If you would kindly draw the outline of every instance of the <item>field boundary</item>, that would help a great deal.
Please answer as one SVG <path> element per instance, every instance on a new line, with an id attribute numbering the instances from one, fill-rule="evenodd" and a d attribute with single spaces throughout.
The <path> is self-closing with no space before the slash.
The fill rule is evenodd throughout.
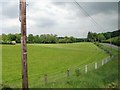
<path id="1" fill-rule="evenodd" d="M 90 63 L 85 65 L 83 65 L 79 67 L 73 68 L 75 69 L 71 68 L 68 68 L 65 72 L 61 73 L 58 73 L 59 71 L 56 73 L 51 75 L 53 76 L 47 74 L 43 75 L 43 76 L 40 81 L 41 82 L 43 82 L 42 85 L 46 85 L 48 83 L 54 83 L 60 79 L 64 78 L 68 78 L 73 75 L 80 76 L 81 74 L 85 74 L 90 72 L 94 70 L 96 70 L 101 67 L 103 66 L 112 60 L 113 60 L 113 59 L 116 55 L 113 54 L 112 51 L 111 51 L 108 49 L 107 49 L 102 45 L 98 43 L 96 43 L 98 44 L 94 43 L 95 45 L 99 47 L 99 48 L 103 50 L 108 54 L 109 54 L 109 56 L 99 61 Z M 56 78 L 57 76 L 57 80 Z"/>
<path id="2" fill-rule="evenodd" d="M 31 88 L 36 87 L 44 87 L 44 86 L 46 87 L 47 85 L 52 83 L 54 85 L 55 83 L 59 83 L 60 80 L 70 78 L 72 76 L 79 76 L 83 74 L 86 74 L 92 71 L 94 71 L 98 69 L 108 63 L 112 60 L 113 60 L 113 59 L 116 55 L 112 53 L 109 49 L 106 49 L 103 45 L 101 46 L 102 45 L 97 45 L 100 49 L 104 50 L 109 56 L 103 59 L 98 61 L 94 61 L 94 62 L 82 65 L 78 65 L 67 69 L 63 71 L 59 71 L 49 74 L 50 73 L 38 74 L 38 73 L 33 76 L 32 75 L 28 76 L 29 84 L 30 88 L 33 87 Z M 20 78 L 14 79 L 13 80 L 9 80 L 5 82 L 4 82 L 7 86 L 7 83 L 10 81 L 20 81 L 22 80 L 21 76 Z"/>

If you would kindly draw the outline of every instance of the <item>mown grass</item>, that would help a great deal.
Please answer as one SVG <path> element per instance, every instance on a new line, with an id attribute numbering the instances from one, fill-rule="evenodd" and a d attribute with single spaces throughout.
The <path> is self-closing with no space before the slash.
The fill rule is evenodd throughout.
<path id="1" fill-rule="evenodd" d="M 52 77 L 53 72 L 54 73 L 58 73 L 59 74 L 63 72 L 66 72 L 67 69 L 73 68 L 75 67 L 84 65 L 92 62 L 101 60 L 109 55 L 104 52 L 104 51 L 100 49 L 92 43 L 76 43 L 74 44 L 33 44 L 33 45 L 31 44 L 27 46 L 28 50 L 28 71 L 29 83 L 29 87 L 44 87 L 44 85 L 40 86 L 41 84 L 39 83 L 43 83 L 45 82 L 41 82 L 40 79 L 43 78 L 44 74 L 47 74 Z M 3 77 L 2 78 L 3 80 L 3 84 L 12 87 L 17 87 L 17 88 L 21 87 L 21 46 L 19 45 L 2 45 L 2 68 L 3 72 L 2 73 Z M 63 85 L 62 83 L 61 85 L 57 84 L 56 87 L 74 87 L 76 86 L 74 86 L 67 84 Z M 74 77 L 73 76 L 73 81 L 76 81 L 75 83 L 79 82 L 78 80 L 77 82 Z M 85 86 L 83 83 L 83 86 L 77 85 L 76 87 L 83 87 Z M 84 76 L 83 81 L 84 79 L 85 78 L 89 78 L 85 75 L 82 76 L 82 77 Z M 70 78 L 70 82 L 72 83 L 72 81 Z M 100 83 L 94 83 L 98 85 Z M 56 78 L 59 78 L 59 76 L 57 77 L 56 75 Z M 89 82 L 91 80 L 89 79 L 88 79 Z M 61 78 L 59 81 L 62 80 Z M 87 82 L 87 79 L 85 79 L 86 81 Z M 97 75 L 94 76 L 97 77 Z M 92 86 L 90 87 L 95 87 L 93 86 Z M 46 85 L 45 87 L 47 87 Z"/>
<path id="2" fill-rule="evenodd" d="M 59 88 L 106 88 L 106 89 L 108 88 L 109 90 L 116 89 L 114 90 L 119 90 L 120 84 L 119 80 L 120 78 L 119 72 L 120 68 L 119 58 L 120 54 L 120 52 L 114 49 L 112 49 L 113 56 L 114 55 L 116 56 L 112 59 L 113 60 L 109 62 L 96 70 L 95 70 L 91 72 L 89 72 L 85 74 L 80 74 L 79 76 L 73 75 L 72 75 L 68 78 L 66 78 L 60 79 L 55 82 L 52 82 L 44 86 L 44 87 Z M 103 46 L 105 47 L 109 50 L 111 50 L 111 48 L 107 46 Z"/>
<path id="3" fill-rule="evenodd" d="M 2 83 L 2 67 L 1 69 L 2 65 L 2 46 L 0 46 L 0 83 Z"/>
<path id="4" fill-rule="evenodd" d="M 118 59 L 116 56 L 113 61 L 112 59 L 112 61 L 107 63 L 107 64 L 100 68 L 91 72 L 89 72 L 86 74 L 82 74 L 79 76 L 74 75 L 69 77 L 70 78 L 67 78 L 61 79 L 55 82 L 52 82 L 47 85 L 43 86 L 45 87 L 60 88 L 116 88 L 120 87 L 117 85 L 120 85 L 120 83 L 118 83 L 119 79 L 118 81 Z M 114 84 L 114 85 L 111 84 L 115 83 Z"/>

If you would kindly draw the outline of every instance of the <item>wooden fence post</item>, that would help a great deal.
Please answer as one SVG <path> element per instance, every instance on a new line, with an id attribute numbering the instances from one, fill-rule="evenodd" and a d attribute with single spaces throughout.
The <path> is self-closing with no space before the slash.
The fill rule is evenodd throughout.
<path id="1" fill-rule="evenodd" d="M 70 75 L 70 71 L 71 70 L 67 69 L 67 77 L 71 76 Z"/>
<path id="2" fill-rule="evenodd" d="M 79 68 L 75 70 L 76 74 L 76 76 L 79 76 L 80 74 L 80 68 Z"/>
<path id="3" fill-rule="evenodd" d="M 106 60 L 108 59 L 105 59 L 105 65 L 107 63 Z"/>
<path id="4" fill-rule="evenodd" d="M 111 57 L 109 57 L 108 60 L 111 60 Z"/>
<path id="5" fill-rule="evenodd" d="M 97 61 L 95 64 L 95 69 L 97 69 Z"/>
<path id="6" fill-rule="evenodd" d="M 87 65 L 85 65 L 85 73 L 87 73 Z"/>
<path id="7" fill-rule="evenodd" d="M 46 73 L 44 76 L 45 84 L 49 83 L 48 82 L 48 77 Z"/>
<path id="8" fill-rule="evenodd" d="M 102 60 L 102 67 L 104 64 L 104 60 Z"/>
<path id="9" fill-rule="evenodd" d="M 106 59 L 106 64 L 108 61 L 108 59 Z"/>

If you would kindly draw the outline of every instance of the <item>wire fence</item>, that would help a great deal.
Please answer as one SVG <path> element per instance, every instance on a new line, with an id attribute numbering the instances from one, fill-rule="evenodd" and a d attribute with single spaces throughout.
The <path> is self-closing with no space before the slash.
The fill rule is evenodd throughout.
<path id="1" fill-rule="evenodd" d="M 64 71 L 58 71 L 53 73 L 47 74 L 36 74 L 29 76 L 28 75 L 29 81 L 29 86 L 32 87 L 42 87 L 48 85 L 50 83 L 54 84 L 53 85 L 57 82 L 63 79 L 65 79 L 69 77 L 74 75 L 78 76 L 82 74 L 85 74 L 92 71 L 96 70 L 101 67 L 103 66 L 112 60 L 114 60 L 112 59 L 116 56 L 114 54 L 113 56 L 109 56 L 104 59 L 103 59 L 99 61 L 94 62 L 84 65 L 76 67 L 70 68 Z M 22 78 L 18 78 L 18 79 L 9 80 L 10 83 L 10 81 L 14 81 L 21 82 L 22 80 Z M 7 81 L 6 83 L 8 83 Z"/>
<path id="2" fill-rule="evenodd" d="M 54 84 L 55 83 L 61 79 L 64 79 L 74 75 L 79 76 L 79 75 L 87 73 L 97 69 L 103 66 L 109 62 L 115 57 L 113 56 L 108 56 L 108 57 L 102 60 L 90 63 L 79 67 L 68 69 L 67 70 L 63 72 L 59 72 L 51 74 L 45 74 L 44 76 L 44 74 L 40 76 L 34 77 L 30 77 L 30 82 L 29 83 L 31 87 L 34 87 L 41 86 L 41 87 L 47 84 L 52 83 Z"/>
<path id="3" fill-rule="evenodd" d="M 98 69 L 106 64 L 112 60 L 113 60 L 113 59 L 115 56 L 115 54 L 114 54 L 105 48 L 104 49 L 101 45 L 100 48 L 104 50 L 105 52 L 109 54 L 109 56 L 99 61 L 94 62 L 84 65 L 80 66 L 78 65 L 71 68 L 67 69 L 64 71 L 59 71 L 52 73 L 40 74 L 36 74 L 30 75 L 28 76 L 29 82 L 29 86 L 33 88 L 33 87 L 37 88 L 38 87 L 43 87 L 49 84 L 50 83 L 54 84 L 53 85 L 57 82 L 63 79 L 65 79 L 69 77 L 74 75 L 78 76 L 82 74 L 86 74 L 87 73 Z M 14 81 L 20 81 L 23 79 L 21 78 L 17 78 L 19 79 L 14 79 Z"/>

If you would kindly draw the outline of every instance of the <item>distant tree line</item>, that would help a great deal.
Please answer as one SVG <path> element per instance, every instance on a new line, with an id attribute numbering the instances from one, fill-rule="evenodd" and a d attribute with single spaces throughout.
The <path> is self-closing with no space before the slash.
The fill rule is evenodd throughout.
<path id="1" fill-rule="evenodd" d="M 2 34 L 2 37 L 0 34 L 1 38 L 1 42 L 4 44 L 5 43 L 11 43 L 12 41 L 16 41 L 16 43 L 20 43 L 21 41 L 21 34 Z"/>
<path id="2" fill-rule="evenodd" d="M 93 32 L 95 33 L 91 32 L 88 32 L 87 39 L 87 41 L 92 42 L 99 42 L 106 43 L 110 43 L 120 46 L 120 39 L 119 41 L 120 34 L 120 30 L 115 30 L 117 31 L 103 33 L 97 33 Z"/>
<path id="3" fill-rule="evenodd" d="M 120 30 L 115 30 L 117 31 L 103 33 L 98 33 L 88 32 L 88 33 L 87 37 L 88 41 L 97 41 L 101 42 L 108 39 L 119 36 L 120 34 Z"/>
<path id="4" fill-rule="evenodd" d="M 27 43 L 32 43 L 30 44 L 35 43 L 69 43 L 84 42 L 97 42 L 95 41 L 100 42 L 106 42 L 110 41 L 108 39 L 119 36 L 120 34 L 120 30 L 115 30 L 117 31 L 110 32 L 102 33 L 88 32 L 87 38 L 76 38 L 72 36 L 59 37 L 55 34 L 47 34 L 37 35 L 29 34 L 27 37 Z M 21 43 L 21 34 L 4 34 L 0 35 L 0 43 L 7 44 L 12 43 L 10 42 L 15 41 L 17 43 Z M 113 40 L 115 41 L 111 43 L 118 45 L 119 43 L 117 39 L 115 40 Z"/>
<path id="5" fill-rule="evenodd" d="M 27 38 L 27 43 L 32 43 L 30 44 L 35 43 L 69 43 L 82 42 L 88 40 L 84 38 L 76 38 L 72 36 L 59 37 L 58 38 L 56 34 L 47 34 L 37 35 L 29 34 Z M 15 41 L 17 43 L 21 43 L 21 34 L 2 34 L 2 36 L 0 34 L 0 37 L 2 37 L 1 41 L 3 44 L 8 44 L 12 42 L 13 41 Z"/>

